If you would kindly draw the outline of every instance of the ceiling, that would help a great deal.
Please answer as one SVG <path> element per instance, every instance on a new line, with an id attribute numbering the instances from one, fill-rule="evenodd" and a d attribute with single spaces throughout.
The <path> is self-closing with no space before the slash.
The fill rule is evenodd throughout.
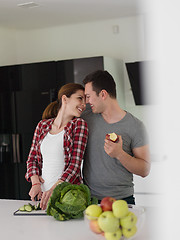
<path id="1" fill-rule="evenodd" d="M 33 0 L 0 0 L 0 27 L 7 28 L 22 29 L 33 29 L 50 27 L 71 24 L 96 21 L 124 17 L 137 15 L 142 14 L 147 10 L 146 6 L 142 5 L 143 0 Z M 19 4 L 23 4 L 25 3 L 31 3 L 24 6 L 16 6 Z"/>

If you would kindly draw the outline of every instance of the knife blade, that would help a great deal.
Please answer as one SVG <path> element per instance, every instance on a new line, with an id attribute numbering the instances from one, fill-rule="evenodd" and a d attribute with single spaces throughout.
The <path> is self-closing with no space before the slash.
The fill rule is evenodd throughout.
<path id="1" fill-rule="evenodd" d="M 39 195 L 36 195 L 34 199 L 35 201 L 34 200 L 35 208 L 37 208 L 40 201 L 39 201 L 37 197 Z"/>

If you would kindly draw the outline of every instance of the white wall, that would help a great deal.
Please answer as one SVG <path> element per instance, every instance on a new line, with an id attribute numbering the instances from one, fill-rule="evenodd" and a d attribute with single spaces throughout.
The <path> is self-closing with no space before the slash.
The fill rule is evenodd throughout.
<path id="1" fill-rule="evenodd" d="M 2 28 L 0 28 L 0 66 L 7 65 L 9 65 L 17 63 L 17 55 L 16 36 L 16 32 L 15 30 L 11 30 Z"/>
<path id="2" fill-rule="evenodd" d="M 1 39 L 3 44 L 9 41 L 9 46 L 8 44 L 2 47 L 0 45 L 0 51 L 5 52 L 0 56 L 2 57 L 0 65 L 4 65 L 20 63 L 45 61 L 67 59 L 92 56 L 105 56 L 117 58 L 126 61 L 130 61 L 141 60 L 145 58 L 144 25 L 144 16 L 135 16 L 131 17 L 102 21 L 72 25 L 50 28 L 34 30 L 17 31 L 13 30 L 7 30 L 5 34 L 3 29 L 0 29 L 0 34 L 5 36 Z M 16 55 L 16 59 L 7 53 L 11 50 L 12 47 Z M 119 33 L 115 34 L 113 32 L 113 26 L 117 25 L 119 28 Z"/>

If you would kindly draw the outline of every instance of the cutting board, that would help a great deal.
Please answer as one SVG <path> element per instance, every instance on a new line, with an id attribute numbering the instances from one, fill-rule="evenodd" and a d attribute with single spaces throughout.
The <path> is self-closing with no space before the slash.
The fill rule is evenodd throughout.
<path id="1" fill-rule="evenodd" d="M 25 211 L 21 211 L 17 210 L 12 214 L 15 216 L 44 216 L 42 215 L 46 216 L 45 215 L 47 216 L 46 210 L 34 210 L 30 212 Z"/>

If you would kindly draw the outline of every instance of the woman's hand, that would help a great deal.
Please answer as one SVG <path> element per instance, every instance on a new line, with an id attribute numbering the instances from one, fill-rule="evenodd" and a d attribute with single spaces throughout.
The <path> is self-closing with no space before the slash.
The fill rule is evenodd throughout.
<path id="1" fill-rule="evenodd" d="M 40 208 L 43 210 L 45 210 L 47 208 L 47 204 L 49 200 L 49 199 L 51 196 L 53 192 L 53 191 L 57 185 L 63 182 L 62 180 L 58 180 L 48 191 L 44 192 L 43 192 L 40 204 Z"/>
<path id="2" fill-rule="evenodd" d="M 54 189 L 52 188 L 50 189 L 49 190 L 42 193 L 41 201 L 40 204 L 40 208 L 43 210 L 45 210 L 47 206 L 48 201 L 50 197 L 51 196 Z"/>
<path id="3" fill-rule="evenodd" d="M 41 199 L 42 193 L 41 187 L 41 183 L 39 183 L 35 184 L 33 186 L 33 183 L 29 193 L 30 196 L 32 201 L 36 201 L 35 200 L 36 195 L 38 200 Z"/>
<path id="4" fill-rule="evenodd" d="M 41 184 L 42 183 L 44 183 L 44 179 L 42 177 L 37 175 L 33 175 L 31 178 L 32 186 L 29 193 L 30 196 L 32 201 L 35 201 L 35 198 L 37 195 L 37 199 L 40 200 L 42 195 Z"/>

